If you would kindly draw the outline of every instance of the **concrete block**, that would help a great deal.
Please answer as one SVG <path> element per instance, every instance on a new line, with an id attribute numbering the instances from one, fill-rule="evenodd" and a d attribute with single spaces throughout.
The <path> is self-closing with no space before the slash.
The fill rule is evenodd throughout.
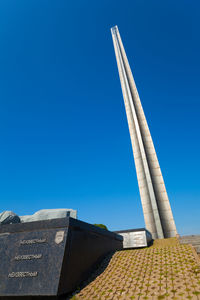
<path id="1" fill-rule="evenodd" d="M 32 215 L 19 216 L 22 223 L 38 221 L 54 219 L 61 218 L 71 217 L 76 219 L 77 217 L 77 210 L 69 209 L 44 209 L 38 211 Z"/>

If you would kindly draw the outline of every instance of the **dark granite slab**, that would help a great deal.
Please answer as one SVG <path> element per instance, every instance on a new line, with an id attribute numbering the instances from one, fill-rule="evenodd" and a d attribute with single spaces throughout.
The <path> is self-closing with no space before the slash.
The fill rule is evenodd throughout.
<path id="1" fill-rule="evenodd" d="M 60 295 L 66 294 L 73 290 L 82 280 L 86 279 L 94 264 L 108 252 L 122 248 L 122 237 L 116 234 L 78 220 L 71 218 L 65 218 L 63 219 L 58 219 L 19 224 L 2 225 L 0 228 L 0 299 L 15 299 L 16 297 L 20 299 L 33 299 L 37 297 L 39 299 L 55 299 Z"/>

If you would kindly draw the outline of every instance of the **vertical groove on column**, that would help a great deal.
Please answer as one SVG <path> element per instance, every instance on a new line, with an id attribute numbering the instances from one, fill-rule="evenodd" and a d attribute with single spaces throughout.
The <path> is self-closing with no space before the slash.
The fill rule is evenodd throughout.
<path id="1" fill-rule="evenodd" d="M 123 87 L 122 86 L 122 91 L 124 99 L 125 108 L 127 116 L 128 123 L 131 141 L 134 145 L 133 152 L 135 162 L 136 172 L 137 175 L 140 194 L 145 221 L 146 226 L 148 230 L 152 233 L 153 236 L 157 237 L 157 235 L 153 214 L 149 196 L 148 195 L 148 191 L 146 185 L 142 187 L 142 181 L 139 179 L 144 178 L 145 178 L 144 167 L 143 169 L 142 158 L 140 152 L 139 144 L 137 139 L 135 127 L 131 111 L 130 105 Z M 116 59 L 117 61 L 119 74 L 121 82 L 123 82 L 123 78 L 122 71 L 120 65 L 119 58 L 117 50 L 116 44 L 114 41 L 114 47 L 116 55 Z M 146 195 L 145 200 L 143 196 L 143 195 Z"/>
<path id="2" fill-rule="evenodd" d="M 111 29 L 119 73 L 122 89 L 130 133 L 134 157 L 138 182 L 146 226 L 149 231 L 151 231 L 154 238 L 162 238 L 162 230 L 165 237 L 172 237 L 177 235 L 176 228 L 171 209 L 164 182 L 157 157 L 153 143 L 137 90 L 132 74 L 124 48 L 121 39 L 117 26 Z M 131 96 L 128 97 L 125 85 L 125 80 L 127 80 Z M 142 142 L 138 140 L 138 135 L 141 136 Z M 139 135 L 136 126 L 138 125 L 139 129 Z M 142 158 L 142 149 L 145 153 Z M 143 166 L 146 160 L 147 166 Z M 125 76 L 123 74 L 123 67 L 124 69 Z M 134 112 L 136 116 L 134 120 Z"/>

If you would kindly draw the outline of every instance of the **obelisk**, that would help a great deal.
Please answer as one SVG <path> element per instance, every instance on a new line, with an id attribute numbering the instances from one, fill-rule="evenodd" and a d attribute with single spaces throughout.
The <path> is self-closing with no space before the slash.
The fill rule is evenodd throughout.
<path id="1" fill-rule="evenodd" d="M 148 126 L 141 103 L 134 79 L 127 58 L 117 26 L 111 28 L 111 30 L 115 52 L 124 101 L 133 151 L 134 158 L 138 182 L 140 194 L 143 210 L 146 229 L 150 231 L 154 239 L 168 238 L 177 236 L 177 232 L 171 208 L 165 186 L 163 178 L 155 150 L 154 146 Z"/>

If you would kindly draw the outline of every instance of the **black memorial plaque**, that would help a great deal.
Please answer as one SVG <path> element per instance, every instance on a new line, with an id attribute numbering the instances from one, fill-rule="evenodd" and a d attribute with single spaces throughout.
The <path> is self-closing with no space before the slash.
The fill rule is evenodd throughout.
<path id="1" fill-rule="evenodd" d="M 12 299 L 26 297 L 28 299 L 38 297 L 42 298 L 53 297 L 57 298 L 60 295 L 66 294 L 73 290 L 82 280 L 86 279 L 88 273 L 96 262 L 104 255 L 110 251 L 116 250 L 122 248 L 122 238 L 117 234 L 101 229 L 89 224 L 70 218 L 64 218 L 45 221 L 40 221 L 28 223 L 4 225 L 0 227 L 0 299 Z"/>

